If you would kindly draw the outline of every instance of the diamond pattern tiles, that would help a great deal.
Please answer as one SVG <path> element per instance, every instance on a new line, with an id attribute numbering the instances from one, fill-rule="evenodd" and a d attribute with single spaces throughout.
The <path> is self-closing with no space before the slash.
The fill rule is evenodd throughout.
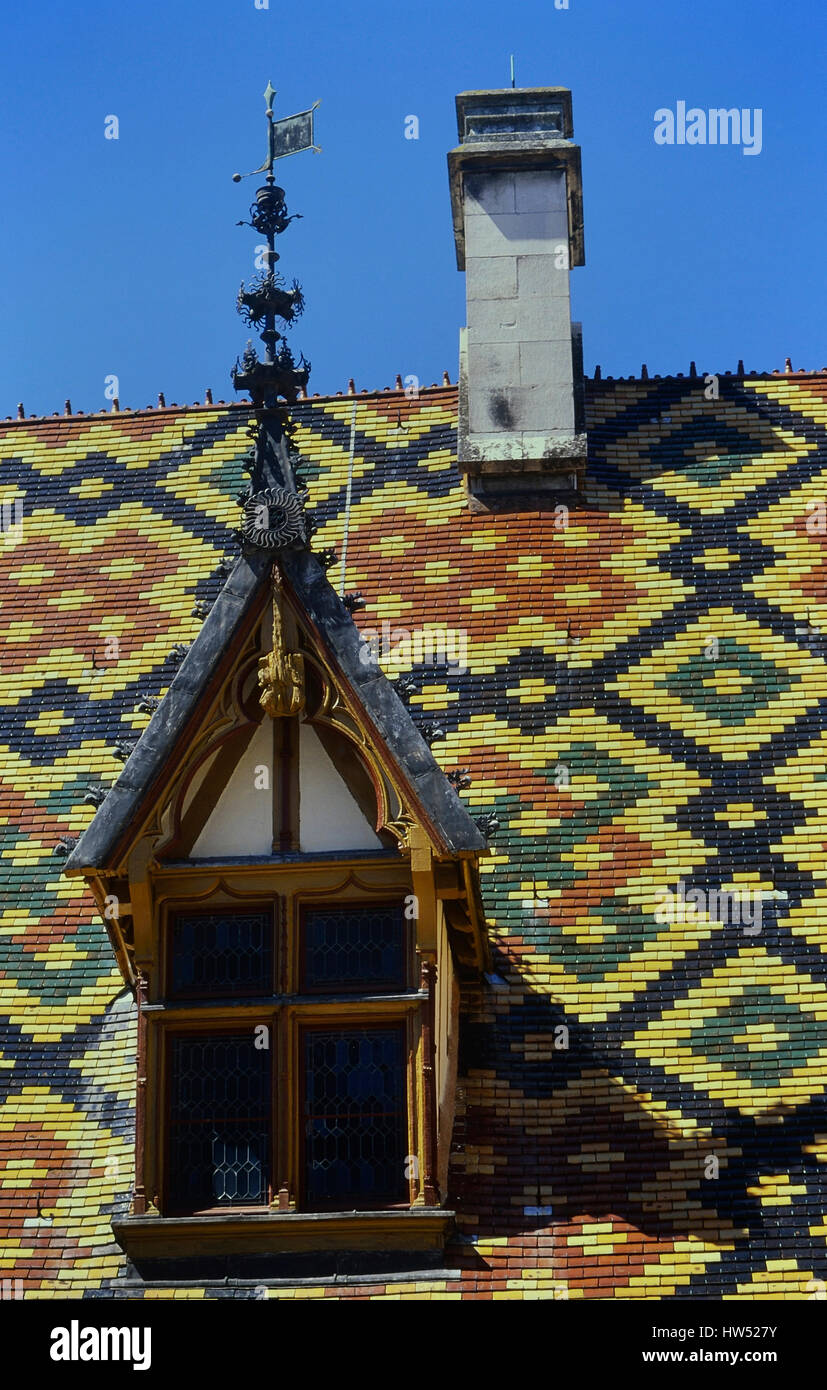
<path id="1" fill-rule="evenodd" d="M 450 1191 L 463 1239 L 445 1259 L 463 1278 L 371 1287 L 370 1298 L 807 1298 L 827 1272 L 825 901 L 827 822 L 827 539 L 818 503 L 827 497 L 827 386 L 825 377 L 722 378 L 720 400 L 707 401 L 697 380 L 586 383 L 591 452 L 586 492 L 567 511 L 470 513 L 455 471 L 455 389 L 301 402 L 292 411 L 319 524 L 314 547 L 342 546 L 348 498 L 347 560 L 330 577 L 368 600 L 356 621 L 382 636 L 385 669 L 413 671 L 412 713 L 444 729 L 433 750 L 446 769 L 470 768 L 469 807 L 498 819 L 483 889 L 503 989 L 471 991 L 464 1004 L 461 1083 Z M 2 497 L 24 499 L 24 535 L 3 548 L 1 862 L 2 1274 L 22 1277 L 33 1296 L 116 1292 L 121 1263 L 108 1220 L 129 1202 L 134 1024 L 94 913 L 75 885 L 62 880 L 55 844 L 88 824 L 87 785 L 115 777 L 114 744 L 134 737 L 149 716 L 135 707 L 165 689 L 175 668 L 171 650 L 195 635 L 194 601 L 215 597 L 219 556 L 230 547 L 247 411 L 223 408 L 13 424 L 0 431 Z M 341 1287 L 279 1289 L 279 1297 L 343 1297 Z M 357 445 L 348 489 L 352 421 Z"/>

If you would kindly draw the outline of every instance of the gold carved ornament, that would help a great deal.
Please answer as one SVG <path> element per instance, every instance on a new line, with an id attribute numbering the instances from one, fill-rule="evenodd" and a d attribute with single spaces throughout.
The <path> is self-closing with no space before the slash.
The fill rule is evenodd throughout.
<path id="1" fill-rule="evenodd" d="M 285 646 L 281 607 L 282 597 L 281 577 L 274 565 L 273 574 L 273 640 L 272 651 L 258 661 L 258 681 L 261 688 L 260 704 L 271 718 L 290 717 L 302 710 L 305 703 L 305 684 L 304 659 L 302 653 L 289 653 Z"/>

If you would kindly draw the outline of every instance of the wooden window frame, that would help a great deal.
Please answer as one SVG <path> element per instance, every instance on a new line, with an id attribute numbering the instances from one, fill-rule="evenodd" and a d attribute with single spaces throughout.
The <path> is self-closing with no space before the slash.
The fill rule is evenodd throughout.
<path id="1" fill-rule="evenodd" d="M 415 932 L 404 914 L 405 893 L 363 893 L 352 897 L 327 889 L 315 892 L 298 888 L 286 894 L 275 891 L 269 899 L 273 933 L 273 971 L 269 996 L 223 993 L 217 1000 L 201 994 L 164 994 L 150 1011 L 147 1042 L 150 1075 L 156 1078 L 154 1102 L 147 1108 L 152 1120 L 146 1143 L 146 1165 L 155 1173 L 159 1211 L 171 1218 L 257 1214 L 284 1208 L 280 1198 L 283 1183 L 287 1184 L 291 1212 L 336 1214 L 340 1205 L 307 1205 L 305 1168 L 303 1036 L 307 1029 L 328 1031 L 399 1026 L 403 1032 L 406 1130 L 406 1159 L 414 1154 L 418 1161 L 408 1179 L 408 1200 L 365 1204 L 365 1211 L 408 1210 L 421 1196 L 420 1164 L 422 1095 L 421 1052 L 425 1019 L 421 995 L 414 981 Z M 262 1025 L 269 1029 L 270 1087 L 268 1201 L 256 1204 L 223 1204 L 191 1211 L 170 1207 L 171 1161 L 172 1039 L 184 1035 L 235 1034 Z M 337 988 L 335 994 L 303 991 L 303 911 L 332 904 L 351 907 L 399 906 L 403 933 L 404 985 L 399 989 L 373 993 L 372 987 Z M 179 897 L 164 904 L 159 978 L 166 990 L 172 981 L 171 934 L 175 916 L 262 913 L 269 898 L 256 894 L 232 904 L 202 901 L 191 908 Z"/>

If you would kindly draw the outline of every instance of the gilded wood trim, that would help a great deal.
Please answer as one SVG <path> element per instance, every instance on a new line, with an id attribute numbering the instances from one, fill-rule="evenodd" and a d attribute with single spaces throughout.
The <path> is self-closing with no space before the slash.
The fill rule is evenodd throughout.
<path id="1" fill-rule="evenodd" d="M 304 659 L 302 654 L 287 649 L 295 643 L 295 623 L 292 612 L 283 603 L 281 573 L 277 562 L 272 565 L 271 609 L 272 613 L 272 643 L 270 651 L 258 661 L 259 703 L 269 717 L 276 719 L 295 716 L 305 705 Z"/>
<path id="2" fill-rule="evenodd" d="M 128 866 L 128 875 L 134 934 L 135 956 L 137 968 L 150 974 L 155 963 L 156 935 L 154 928 L 153 897 L 153 887 L 150 873 L 156 841 L 146 836 L 136 843 L 129 857 Z"/>
<path id="3" fill-rule="evenodd" d="M 435 1079 L 435 992 L 437 971 L 436 962 L 432 959 L 423 959 L 421 966 L 421 989 L 427 992 L 427 998 L 422 1007 L 422 1081 L 423 1103 L 423 1147 L 424 1164 L 422 1184 L 423 1201 L 426 1206 L 439 1206 L 437 1182 L 438 1155 L 437 1150 L 437 1103 Z"/>
<path id="4" fill-rule="evenodd" d="M 147 1107 L 147 1019 L 143 1010 L 146 1002 L 146 977 L 139 971 L 136 980 L 137 1022 L 136 1103 L 135 1110 L 135 1183 L 132 1210 L 135 1215 L 143 1215 L 147 1209 L 145 1174 L 146 1115 Z"/>

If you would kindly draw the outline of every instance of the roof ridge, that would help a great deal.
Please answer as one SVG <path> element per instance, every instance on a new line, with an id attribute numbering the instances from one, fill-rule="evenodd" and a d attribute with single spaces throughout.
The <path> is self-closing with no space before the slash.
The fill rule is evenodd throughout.
<path id="1" fill-rule="evenodd" d="M 24 415 L 0 417 L 0 428 L 25 426 L 63 421 L 99 421 L 127 415 L 132 418 L 151 416 L 175 416 L 192 412 L 206 413 L 211 412 L 225 413 L 229 410 L 255 410 L 252 401 L 221 401 L 174 403 L 140 408 L 124 407 L 114 410 L 103 408 L 97 411 L 52 412 L 47 415 Z M 300 397 L 294 404 L 315 401 L 321 403 L 351 400 L 360 401 L 398 397 L 416 400 L 427 394 L 456 393 L 457 384 L 420 386 L 416 397 L 401 388 L 385 387 L 353 393 L 340 391 L 326 395 L 318 393 Z"/>
<path id="2" fill-rule="evenodd" d="M 138 418 L 166 416 L 171 417 L 189 413 L 225 413 L 230 410 L 252 411 L 255 407 L 251 401 L 210 401 L 176 404 L 174 403 L 139 408 L 125 407 L 115 410 L 53 412 L 47 415 L 19 415 L 0 418 L 0 429 L 37 426 L 62 421 L 98 422 L 120 416 Z M 398 387 L 384 387 L 358 392 L 340 391 L 330 394 L 315 393 L 299 397 L 300 403 L 313 402 L 324 404 L 350 400 L 364 402 L 398 397 L 415 401 L 426 395 L 457 394 L 458 384 L 433 384 L 429 386 L 419 386 L 416 396 Z M 648 375 L 603 375 L 598 366 L 594 376 L 584 375 L 584 381 L 601 385 L 629 383 L 650 385 L 656 382 L 703 380 L 707 374 L 699 370 L 695 376 L 683 372 Z M 820 369 L 771 369 L 764 371 L 735 372 L 729 371 L 712 373 L 720 378 L 732 380 L 777 380 L 785 377 L 800 382 L 827 376 L 827 366 Z"/>

